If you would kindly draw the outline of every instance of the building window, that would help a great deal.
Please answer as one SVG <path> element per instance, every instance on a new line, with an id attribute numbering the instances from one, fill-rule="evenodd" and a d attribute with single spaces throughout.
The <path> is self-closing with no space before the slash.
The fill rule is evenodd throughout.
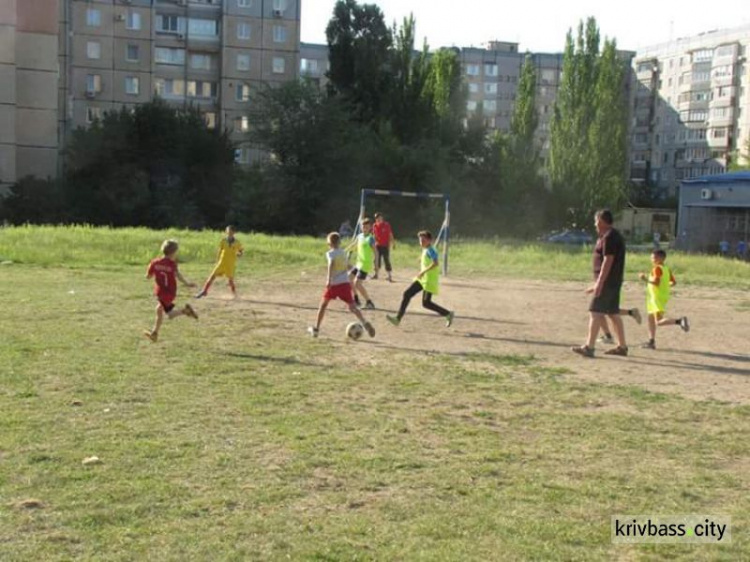
<path id="1" fill-rule="evenodd" d="M 250 69 L 251 59 L 249 54 L 238 53 L 236 59 L 236 70 L 241 71 L 249 71 Z"/>
<path id="2" fill-rule="evenodd" d="M 319 68 L 317 59 L 308 59 L 302 58 L 300 61 L 300 73 L 317 73 Z"/>
<path id="3" fill-rule="evenodd" d="M 204 19 L 197 19 L 191 18 L 188 22 L 188 30 L 190 35 L 205 37 L 216 37 L 218 34 L 218 23 L 216 20 Z"/>
<path id="4" fill-rule="evenodd" d="M 203 114 L 205 123 L 206 123 L 206 127 L 209 129 L 215 129 L 216 127 L 216 113 L 214 112 L 207 112 Z"/>
<path id="5" fill-rule="evenodd" d="M 275 25 L 273 28 L 273 41 L 277 43 L 285 43 L 287 39 L 287 30 L 285 26 Z"/>
<path id="6" fill-rule="evenodd" d="M 87 82 L 86 91 L 89 93 L 97 93 L 101 91 L 102 87 L 101 80 L 101 76 L 97 74 L 87 74 Z"/>
<path id="7" fill-rule="evenodd" d="M 141 15 L 137 12 L 129 11 L 127 15 L 127 19 L 126 28 L 130 30 L 141 30 Z"/>
<path id="8" fill-rule="evenodd" d="M 94 121 L 101 120 L 102 116 L 102 108 L 98 107 L 92 107 L 90 106 L 86 108 L 86 121 L 88 125 L 94 122 Z"/>
<path id="9" fill-rule="evenodd" d="M 285 59 L 281 57 L 274 57 L 272 63 L 272 70 L 274 74 L 283 74 L 285 71 Z"/>
<path id="10" fill-rule="evenodd" d="M 477 83 L 469 83 L 469 87 L 468 88 L 470 93 L 478 93 L 479 91 L 479 84 Z"/>
<path id="11" fill-rule="evenodd" d="M 212 60 L 211 55 L 205 54 L 199 54 L 195 53 L 190 55 L 190 66 L 192 69 L 203 70 L 210 70 L 212 66 Z"/>
<path id="12" fill-rule="evenodd" d="M 494 100 L 485 100 L 483 103 L 483 107 L 485 111 L 491 112 L 495 112 L 497 109 L 497 102 Z"/>
<path id="13" fill-rule="evenodd" d="M 484 86 L 484 90 L 485 94 L 497 94 L 498 88 L 498 87 L 497 83 L 485 83 Z"/>
<path id="14" fill-rule="evenodd" d="M 236 117 L 234 124 L 234 128 L 235 132 L 247 132 L 249 129 L 249 120 L 248 116 L 242 116 L 237 118 Z"/>
<path id="15" fill-rule="evenodd" d="M 87 44 L 87 59 L 101 59 L 101 44 L 97 41 L 88 41 Z"/>
<path id="16" fill-rule="evenodd" d="M 90 8 L 86 10 L 86 25 L 90 27 L 99 27 L 101 24 L 101 11 L 97 9 Z"/>
<path id="17" fill-rule="evenodd" d="M 473 64 L 469 64 L 471 65 L 467 65 L 466 73 L 470 76 L 478 76 L 480 72 L 480 68 L 479 65 Z"/>
<path id="18" fill-rule="evenodd" d="M 129 62 L 139 62 L 139 45 L 128 44 L 126 51 L 126 60 Z"/>
<path id="19" fill-rule="evenodd" d="M 713 49 L 701 49 L 693 53 L 693 62 L 703 62 L 712 60 L 713 56 Z"/>
<path id="20" fill-rule="evenodd" d="M 712 131 L 712 138 L 726 138 L 727 134 L 727 129 L 725 128 L 714 128 Z"/>
<path id="21" fill-rule="evenodd" d="M 241 102 L 250 102 L 250 86 L 247 84 L 238 84 L 236 90 L 236 101 Z"/>
<path id="22" fill-rule="evenodd" d="M 252 6 L 252 0 L 237 0 L 237 7 L 240 8 L 251 8 Z"/>
<path id="23" fill-rule="evenodd" d="M 132 95 L 139 95 L 139 77 L 132 77 L 130 76 L 125 78 L 125 90 L 127 94 Z"/>
<path id="24" fill-rule="evenodd" d="M 156 78 L 154 82 L 156 94 L 162 97 L 183 97 L 185 94 L 185 84 L 184 80 L 176 79 L 168 79 Z"/>
<path id="25" fill-rule="evenodd" d="M 472 100 L 469 100 L 467 103 L 467 110 L 470 111 L 476 111 L 477 107 L 477 102 Z"/>
<path id="26" fill-rule="evenodd" d="M 235 162 L 239 164 L 246 164 L 250 162 L 249 154 L 249 150 L 245 148 L 236 148 L 235 151 Z"/>
<path id="27" fill-rule="evenodd" d="M 167 33 L 179 33 L 184 32 L 185 26 L 184 19 L 177 16 L 157 15 L 157 25 L 156 27 L 157 31 Z"/>
<path id="28" fill-rule="evenodd" d="M 495 64 L 485 64 L 484 67 L 484 72 L 485 76 L 497 76 L 498 74 L 498 66 Z"/>
<path id="29" fill-rule="evenodd" d="M 274 11 L 283 12 L 287 9 L 287 4 L 286 0 L 273 0 L 273 9 Z"/>
<path id="30" fill-rule="evenodd" d="M 163 64 L 184 65 L 185 61 L 185 49 L 165 48 L 159 47 L 155 49 L 155 62 Z"/>
<path id="31" fill-rule="evenodd" d="M 244 40 L 249 40 L 251 37 L 251 27 L 249 23 L 242 22 L 237 24 L 237 39 Z"/>
<path id="32" fill-rule="evenodd" d="M 216 97 L 217 91 L 217 86 L 215 82 L 201 81 L 194 81 L 192 80 L 187 82 L 187 96 L 192 97 L 208 99 Z"/>

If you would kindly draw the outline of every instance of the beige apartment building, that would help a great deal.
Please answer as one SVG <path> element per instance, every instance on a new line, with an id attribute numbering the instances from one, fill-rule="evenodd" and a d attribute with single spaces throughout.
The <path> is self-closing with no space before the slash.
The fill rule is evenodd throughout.
<path id="1" fill-rule="evenodd" d="M 197 106 L 202 111 L 209 126 L 229 129 L 239 146 L 235 159 L 248 164 L 255 154 L 243 141 L 252 124 L 253 101 L 261 87 L 298 78 L 301 0 L 1 0 L 0 5 L 0 184 L 7 186 L 23 176 L 54 177 L 60 172 L 63 161 L 59 156 L 70 133 L 77 127 L 86 127 L 109 111 L 136 106 L 158 95 L 172 104 Z"/>
<path id="2" fill-rule="evenodd" d="M 750 134 L 750 67 L 746 62 L 750 40 L 750 24 L 738 28 L 712 31 L 639 50 L 633 64 L 634 72 L 632 97 L 630 175 L 632 181 L 649 186 L 655 194 L 665 197 L 673 195 L 681 180 L 725 172 L 732 158 L 745 150 Z"/>

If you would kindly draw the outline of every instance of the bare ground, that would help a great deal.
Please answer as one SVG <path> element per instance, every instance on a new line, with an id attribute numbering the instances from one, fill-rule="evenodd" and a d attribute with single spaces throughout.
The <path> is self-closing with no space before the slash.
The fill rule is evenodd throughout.
<path id="1" fill-rule="evenodd" d="M 444 278 L 436 301 L 457 313 L 452 328 L 446 328 L 441 318 L 421 308 L 419 296 L 413 300 L 407 315 L 399 328 L 391 327 L 384 315 L 397 309 L 403 291 L 411 279 L 403 275 L 395 275 L 393 284 L 382 280 L 369 280 L 366 285 L 379 309 L 365 312 L 377 329 L 375 340 L 363 337 L 356 357 L 370 357 L 374 364 L 383 365 L 395 355 L 434 352 L 461 356 L 472 353 L 534 355 L 544 366 L 565 368 L 569 379 L 617 385 L 633 385 L 651 391 L 676 394 L 694 400 L 710 399 L 739 404 L 750 404 L 750 355 L 748 351 L 749 312 L 739 305 L 748 299 L 743 291 L 697 287 L 678 287 L 670 303 L 670 316 L 688 315 L 691 323 L 691 333 L 684 333 L 677 326 L 658 328 L 656 351 L 640 349 L 639 345 L 647 339 L 646 318 L 640 327 L 632 318 L 624 318 L 630 353 L 627 358 L 603 356 L 602 352 L 609 346 L 598 346 L 596 359 L 585 359 L 572 353 L 569 347 L 583 342 L 586 333 L 588 297 L 579 283 L 493 279 Z M 300 278 L 257 281 L 244 280 L 239 301 L 231 301 L 219 285 L 202 308 L 230 307 L 253 312 L 247 319 L 256 322 L 255 329 L 299 331 L 301 337 L 306 337 L 305 328 L 314 321 L 322 285 L 322 275 L 303 273 Z M 319 337 L 345 347 L 344 326 L 353 319 L 341 302 L 331 303 Z M 645 295 L 643 285 L 629 282 L 625 288 L 623 307 L 639 307 L 644 314 Z"/>

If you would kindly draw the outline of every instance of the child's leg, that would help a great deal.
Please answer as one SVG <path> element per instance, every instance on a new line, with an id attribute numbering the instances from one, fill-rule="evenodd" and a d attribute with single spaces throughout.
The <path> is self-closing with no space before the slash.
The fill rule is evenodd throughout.
<path id="1" fill-rule="evenodd" d="M 405 314 L 407 308 L 412 298 L 422 290 L 422 285 L 417 281 L 415 281 L 404 291 L 402 301 L 397 315 L 397 319 L 401 320 Z"/>
<path id="2" fill-rule="evenodd" d="M 655 336 L 657 324 L 659 320 L 660 313 L 652 313 L 648 315 L 648 324 L 649 338 L 651 342 L 655 341 Z"/>
<path id="3" fill-rule="evenodd" d="M 151 333 L 154 334 L 158 334 L 163 322 L 165 311 L 161 303 L 158 303 L 156 309 L 156 316 L 154 326 Z"/>
<path id="4" fill-rule="evenodd" d="M 602 316 L 600 322 L 599 326 L 601 331 L 604 335 L 605 337 L 612 338 L 612 335 L 607 322 L 606 317 L 607 316 Z"/>
<path id="5" fill-rule="evenodd" d="M 356 291 L 364 298 L 366 302 L 370 300 L 368 293 L 364 286 L 363 280 L 359 279 L 357 279 L 355 285 Z"/>
<path id="6" fill-rule="evenodd" d="M 619 312 L 617 314 L 609 315 L 609 320 L 612 324 L 615 334 L 618 346 L 623 348 L 627 347 L 623 322 Z"/>
<path id="7" fill-rule="evenodd" d="M 330 301 L 328 299 L 322 298 L 317 315 L 315 329 L 318 331 L 321 325 L 328 305 Z M 349 305 L 350 307 L 354 306 L 353 303 Z"/>
<path id="8" fill-rule="evenodd" d="M 349 310 L 354 314 L 359 321 L 359 322 L 363 324 L 363 325 L 367 323 L 367 322 L 359 308 L 352 302 L 350 303 L 348 303 Z"/>
<path id="9" fill-rule="evenodd" d="M 450 312 L 432 301 L 432 294 L 424 290 L 422 297 L 422 306 L 427 309 L 435 312 L 442 316 L 449 316 Z"/>
<path id="10" fill-rule="evenodd" d="M 228 285 L 229 286 L 232 293 L 236 296 L 236 289 L 233 277 L 227 277 Z"/>
<path id="11" fill-rule="evenodd" d="M 198 295 L 203 296 L 207 295 L 210 288 L 212 284 L 216 278 L 216 274 L 212 273 L 204 284 L 204 285 L 202 289 Z"/>

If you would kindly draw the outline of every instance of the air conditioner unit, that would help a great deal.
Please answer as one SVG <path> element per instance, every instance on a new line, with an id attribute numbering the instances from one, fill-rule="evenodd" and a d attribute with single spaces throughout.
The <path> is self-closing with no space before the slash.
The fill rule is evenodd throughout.
<path id="1" fill-rule="evenodd" d="M 279 9 L 274 9 L 273 12 L 273 17 L 279 18 L 283 17 L 284 11 Z"/>
<path id="2" fill-rule="evenodd" d="M 702 190 L 701 188 L 701 199 L 704 200 L 709 200 L 713 199 L 713 194 L 712 190 L 707 188 L 703 188 Z"/>

